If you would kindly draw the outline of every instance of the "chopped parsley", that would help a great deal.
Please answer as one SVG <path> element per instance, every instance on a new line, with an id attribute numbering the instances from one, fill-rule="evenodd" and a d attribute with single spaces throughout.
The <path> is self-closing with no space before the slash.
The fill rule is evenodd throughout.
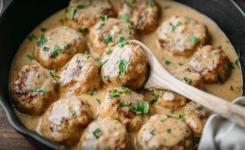
<path id="1" fill-rule="evenodd" d="M 165 10 L 171 8 L 171 6 L 165 6 L 163 9 Z"/>
<path id="2" fill-rule="evenodd" d="M 118 107 L 122 107 L 129 106 L 133 103 L 132 102 L 128 102 L 124 103 L 120 102 L 118 105 Z"/>
<path id="3" fill-rule="evenodd" d="M 230 86 L 231 91 L 235 91 L 234 90 L 233 86 Z"/>
<path id="4" fill-rule="evenodd" d="M 167 60 L 165 62 L 166 65 L 170 65 L 171 63 L 171 61 Z"/>
<path id="5" fill-rule="evenodd" d="M 185 114 L 184 109 L 182 109 L 180 113 L 178 115 L 178 119 L 182 119 L 182 121 Z"/>
<path id="6" fill-rule="evenodd" d="M 96 100 L 99 106 L 101 103 L 102 102 L 98 99 L 96 99 Z"/>
<path id="7" fill-rule="evenodd" d="M 181 63 L 177 63 L 180 65 L 178 66 L 183 66 L 185 64 Z"/>
<path id="8" fill-rule="evenodd" d="M 236 65 L 239 70 L 241 66 L 240 64 L 240 60 L 239 62 L 241 56 L 240 53 L 239 49 L 237 52 L 237 58 L 235 62 Z"/>
<path id="9" fill-rule="evenodd" d="M 125 86 L 121 86 L 124 91 L 122 91 L 126 94 L 128 94 L 132 91 L 130 89 Z"/>
<path id="10" fill-rule="evenodd" d="M 107 35 L 104 35 L 103 37 L 103 41 L 107 46 L 109 42 L 112 42 L 112 37 Z"/>
<path id="11" fill-rule="evenodd" d="M 52 72 L 50 72 L 50 75 L 55 78 L 60 79 L 60 78 L 61 77 L 56 74 Z"/>
<path id="12" fill-rule="evenodd" d="M 74 116 L 76 115 L 76 111 L 72 110 L 71 111 L 71 115 Z"/>
<path id="13" fill-rule="evenodd" d="M 88 59 L 91 57 L 89 55 L 85 55 L 85 58 Z"/>
<path id="14" fill-rule="evenodd" d="M 49 51 L 49 47 L 43 47 L 43 51 Z"/>
<path id="15" fill-rule="evenodd" d="M 125 21 L 128 22 L 129 20 L 129 15 L 130 14 L 126 13 L 118 18 L 120 18 L 120 19 Z"/>
<path id="16" fill-rule="evenodd" d="M 45 28 L 41 28 L 41 31 L 44 32 L 48 29 Z"/>
<path id="17" fill-rule="evenodd" d="M 214 54 L 217 55 L 221 53 L 219 51 L 215 51 Z"/>
<path id="18" fill-rule="evenodd" d="M 172 32 L 174 32 L 177 28 L 179 26 L 182 24 L 179 20 L 176 25 L 173 25 L 171 22 L 170 25 L 172 28 Z"/>
<path id="19" fill-rule="evenodd" d="M 109 77 L 108 76 L 104 76 L 104 81 L 108 82 L 109 81 Z"/>
<path id="20" fill-rule="evenodd" d="M 117 83 L 118 82 L 120 82 L 120 77 L 118 75 L 116 78 Z"/>
<path id="21" fill-rule="evenodd" d="M 93 96 L 93 92 L 89 90 L 88 93 L 90 96 Z"/>
<path id="22" fill-rule="evenodd" d="M 164 119 L 159 120 L 162 122 L 164 122 Z"/>
<path id="23" fill-rule="evenodd" d="M 183 80 L 184 81 L 187 83 L 190 83 L 191 81 L 192 80 L 188 77 L 184 77 Z"/>
<path id="24" fill-rule="evenodd" d="M 171 133 L 171 129 L 169 127 L 167 130 L 167 133 Z"/>
<path id="25" fill-rule="evenodd" d="M 32 34 L 27 37 L 27 39 L 31 42 L 34 38 L 35 40 L 36 36 Z"/>
<path id="26" fill-rule="evenodd" d="M 133 106 L 130 108 L 130 112 L 131 111 L 137 114 L 147 114 L 149 109 L 149 104 L 147 102 L 141 101 L 143 102 L 139 101 L 138 100 L 137 107 Z"/>
<path id="27" fill-rule="evenodd" d="M 82 3 L 81 5 L 80 3 L 78 6 L 77 4 L 77 9 L 82 9 L 83 7 Z"/>
<path id="28" fill-rule="evenodd" d="M 128 44 L 128 42 L 123 38 L 125 37 L 120 37 L 118 41 L 117 40 L 117 45 L 120 47 L 122 47 Z"/>
<path id="29" fill-rule="evenodd" d="M 122 94 L 124 93 L 122 92 L 121 92 L 116 89 L 115 89 L 111 92 L 113 93 L 109 96 L 112 97 L 118 97 Z"/>
<path id="30" fill-rule="evenodd" d="M 152 1 L 151 1 L 147 4 L 151 7 L 154 7 L 155 5 L 156 4 Z"/>
<path id="31" fill-rule="evenodd" d="M 74 20 L 74 17 L 77 10 L 74 8 L 73 7 L 70 11 L 70 14 L 69 18 L 70 20 Z"/>
<path id="32" fill-rule="evenodd" d="M 100 62 L 100 58 L 98 57 L 93 59 L 97 62 Z"/>
<path id="33" fill-rule="evenodd" d="M 108 20 L 108 16 L 106 15 L 104 16 L 100 19 L 104 22 Z"/>
<path id="34" fill-rule="evenodd" d="M 34 93 L 35 92 L 41 92 L 45 94 L 49 94 L 48 93 L 45 89 L 28 89 L 29 91 Z"/>
<path id="35" fill-rule="evenodd" d="M 78 31 L 83 32 L 87 32 L 88 30 L 88 28 L 84 27 L 86 28 L 79 28 Z"/>
<path id="36" fill-rule="evenodd" d="M 35 59 L 34 52 L 34 50 L 32 53 L 27 55 L 27 58 L 31 61 Z"/>
<path id="37" fill-rule="evenodd" d="M 125 0 L 124 2 L 128 7 L 132 7 L 132 6 L 131 2 L 129 2 Z"/>
<path id="38" fill-rule="evenodd" d="M 120 60 L 119 67 L 119 74 L 122 74 L 120 73 L 125 74 L 126 72 L 126 68 L 128 64 L 129 63 L 125 60 Z"/>
<path id="39" fill-rule="evenodd" d="M 106 60 L 102 63 L 101 63 L 100 67 L 104 67 L 102 66 L 107 63 L 108 60 Z"/>
<path id="40" fill-rule="evenodd" d="M 64 46 L 64 49 L 68 49 L 70 46 L 71 45 L 67 44 Z"/>
<path id="41" fill-rule="evenodd" d="M 97 129 L 93 131 L 93 134 L 96 139 L 100 138 L 99 137 L 99 134 L 101 131 L 98 127 Z"/>
<path id="42" fill-rule="evenodd" d="M 172 108 L 169 112 L 172 114 L 174 114 L 175 110 L 173 109 Z"/>
<path id="43" fill-rule="evenodd" d="M 153 99 L 150 103 L 153 105 L 154 104 L 158 101 L 157 99 Z"/>
<path id="44" fill-rule="evenodd" d="M 39 41 L 37 42 L 37 46 L 39 46 L 44 45 L 47 41 L 47 40 L 44 36 L 44 34 L 41 34 L 40 37 Z"/>
<path id="45" fill-rule="evenodd" d="M 104 53 L 109 54 L 113 51 L 110 49 L 109 49 Z"/>
<path id="46" fill-rule="evenodd" d="M 154 129 L 150 131 L 150 133 L 153 137 L 155 134 L 155 129 Z"/>
<path id="47" fill-rule="evenodd" d="M 225 42 L 229 44 L 231 42 L 229 40 L 225 40 L 227 41 Z"/>
<path id="48" fill-rule="evenodd" d="M 222 84 L 223 80 L 221 76 L 220 75 L 219 73 L 217 76 L 217 79 L 220 84 L 221 82 Z"/>
<path id="49" fill-rule="evenodd" d="M 221 45 L 216 48 L 222 49 L 222 45 Z"/>
<path id="50" fill-rule="evenodd" d="M 193 36 L 194 35 L 189 35 L 189 39 L 193 42 L 191 43 L 198 44 L 199 43 L 199 39 Z"/>
<path id="51" fill-rule="evenodd" d="M 54 45 L 52 54 L 51 55 L 52 58 L 56 58 L 58 56 L 58 52 L 63 50 L 61 49 L 60 48 L 58 45 Z"/>

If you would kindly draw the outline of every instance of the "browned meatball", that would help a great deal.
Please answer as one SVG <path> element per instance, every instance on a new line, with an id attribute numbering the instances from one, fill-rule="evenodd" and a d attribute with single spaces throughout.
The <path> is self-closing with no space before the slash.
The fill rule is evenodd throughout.
<path id="1" fill-rule="evenodd" d="M 118 119 L 121 123 L 125 125 L 129 131 L 138 131 L 142 124 L 143 120 L 142 115 L 148 113 L 148 109 L 149 107 L 148 103 L 144 101 L 144 96 L 140 94 L 138 94 L 125 87 L 121 88 L 118 88 L 108 89 L 106 93 L 105 92 L 105 97 L 101 104 L 100 111 L 100 115 L 102 118 L 106 117 L 110 117 L 116 119 Z M 138 108 L 142 106 L 142 109 Z M 143 111 L 143 108 L 145 108 L 145 111 Z"/>
<path id="2" fill-rule="evenodd" d="M 188 103 L 184 108 L 184 119 L 185 121 L 192 130 L 197 136 L 200 136 L 204 127 L 205 124 L 209 116 L 213 114 L 214 113 L 210 110 L 206 108 L 199 104 L 192 101 L 193 102 Z"/>
<path id="3" fill-rule="evenodd" d="M 110 47 L 114 46 L 118 41 L 119 41 L 120 37 L 124 37 L 125 40 L 136 39 L 136 33 L 129 23 L 123 21 L 115 18 L 111 18 L 107 19 L 105 18 L 106 19 L 102 22 L 99 22 L 94 26 L 90 29 L 90 34 L 89 34 L 91 45 L 92 43 L 93 51 L 101 55 L 106 51 L 109 51 Z"/>
<path id="4" fill-rule="evenodd" d="M 65 99 L 61 99 L 52 104 L 42 118 L 40 125 L 39 132 L 45 137 L 57 143 L 70 147 L 77 143 L 81 135 L 81 129 L 86 126 L 89 122 L 92 116 L 91 109 L 87 102 L 76 96 L 75 96 Z"/>
<path id="5" fill-rule="evenodd" d="M 163 115 L 154 115 L 149 119 L 147 123 L 142 126 L 138 134 L 137 139 L 137 144 L 139 145 L 140 149 L 147 150 L 181 150 L 190 148 L 193 144 L 193 139 L 191 130 L 189 128 L 184 122 L 174 118 L 168 118 L 167 116 Z"/>
<path id="6" fill-rule="evenodd" d="M 44 34 L 42 34 L 37 44 L 35 52 L 35 57 L 38 62 L 44 67 L 50 69 L 54 69 L 59 68 L 65 65 L 73 56 L 74 55 L 79 52 L 84 52 L 85 48 L 85 40 L 80 34 L 80 33 L 70 28 L 63 26 L 62 27 L 58 27 L 53 29 L 49 31 Z"/>
<path id="7" fill-rule="evenodd" d="M 68 97 L 72 95 L 76 95 L 78 96 L 84 93 L 88 93 L 88 91 L 94 91 L 94 90 L 99 88 L 101 84 L 101 79 L 99 75 L 99 71 L 100 65 L 96 62 L 95 61 L 93 57 L 88 54 L 76 54 L 67 64 L 61 71 L 60 78 L 59 83 L 60 81 L 60 90 L 61 96 Z"/>
<path id="8" fill-rule="evenodd" d="M 129 0 L 124 0 L 119 11 L 118 16 L 119 18 L 128 22 L 132 23 L 133 27 L 137 29 L 137 30 L 146 31 L 151 31 L 155 29 L 157 27 L 159 15 L 160 13 L 160 8 L 156 2 L 155 0 L 133 0 L 135 1 Z"/>
<path id="9" fill-rule="evenodd" d="M 201 75 L 189 66 L 174 66 L 176 67 L 171 67 L 169 70 L 170 73 L 178 79 L 190 85 L 199 89 L 204 90 L 205 87 L 204 84 L 203 80 Z"/>
<path id="10" fill-rule="evenodd" d="M 156 105 L 157 105 L 164 108 L 175 109 L 181 108 L 186 105 L 186 103 L 188 99 L 185 97 L 179 94 L 172 91 L 161 89 L 157 89 L 153 88 L 155 89 L 149 89 L 154 96 L 155 94 L 156 98 L 154 100 L 156 101 Z"/>
<path id="11" fill-rule="evenodd" d="M 97 120 L 91 123 L 84 132 L 81 138 L 80 139 L 78 146 L 78 150 L 86 150 L 90 149 L 91 150 L 127 150 L 128 136 L 125 126 L 123 125 L 117 120 L 107 117 L 106 118 Z"/>
<path id="12" fill-rule="evenodd" d="M 162 23 L 162 25 L 158 28 L 157 33 L 159 38 L 158 41 L 161 48 L 168 51 L 169 52 L 174 55 L 190 56 L 191 55 L 197 50 L 197 48 L 201 47 L 206 43 L 208 36 L 208 32 L 207 28 L 204 24 L 197 22 L 197 21 L 190 18 L 184 17 L 174 16 Z"/>
<path id="13" fill-rule="evenodd" d="M 115 16 L 112 6 L 108 0 L 71 0 L 67 9 L 66 10 L 66 22 L 65 20 L 66 25 L 75 29 L 77 29 L 81 31 L 86 30 L 91 27 L 99 21 L 100 19 L 101 18 L 106 15 L 106 16 L 111 17 Z"/>
<path id="14" fill-rule="evenodd" d="M 196 52 L 191 59 L 189 63 L 191 67 L 202 75 L 204 82 L 209 83 L 222 83 L 226 81 L 226 80 L 230 75 L 231 71 L 231 67 L 229 59 L 226 55 L 222 49 L 210 46 L 206 46 Z"/>
<path id="15" fill-rule="evenodd" d="M 13 99 L 13 103 L 18 111 L 20 112 L 31 116 L 40 115 L 48 108 L 51 103 L 57 100 L 57 90 L 58 86 L 56 81 L 51 77 L 50 72 L 38 65 L 25 65 L 21 70 L 16 76 L 14 80 L 12 81 L 11 86 L 11 94 Z"/>
<path id="16" fill-rule="evenodd" d="M 101 69 L 101 76 L 103 80 L 104 83 L 109 86 L 119 86 L 123 85 L 135 90 L 143 87 L 147 77 L 147 69 L 148 59 L 146 54 L 140 47 L 135 45 L 128 44 L 123 47 L 118 46 L 116 46 L 111 49 L 113 51 L 109 54 L 104 54 L 102 61 L 104 64 Z"/>

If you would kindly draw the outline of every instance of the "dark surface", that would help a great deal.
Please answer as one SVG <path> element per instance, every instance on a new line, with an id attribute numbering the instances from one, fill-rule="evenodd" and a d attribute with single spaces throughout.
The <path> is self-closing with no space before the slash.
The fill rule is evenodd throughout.
<path id="1" fill-rule="evenodd" d="M 36 139 L 41 139 L 41 141 L 49 145 L 56 146 L 40 137 L 39 135 L 26 129 L 15 115 L 9 101 L 8 88 L 8 76 L 10 65 L 14 55 L 20 44 L 27 35 L 30 32 L 43 20 L 58 10 L 67 6 L 69 0 L 42 0 L 38 1 L 28 0 L 23 0 L 21 1 L 16 1 L 0 18 L 0 52 L 1 50 L 0 59 L 0 104 L 4 105 L 4 109 L 7 110 L 7 114 L 4 113 L 0 106 L 0 149 L 19 150 L 29 150 L 34 149 L 27 141 L 10 126 L 6 116 L 10 117 L 10 122 L 16 130 L 20 131 L 29 139 L 30 143 L 38 143 L 34 140 L 30 140 L 28 135 L 32 135 Z M 196 9 L 205 14 L 216 22 L 230 39 L 236 50 L 241 50 L 241 58 L 244 58 L 245 40 L 245 29 L 244 25 L 245 19 L 237 9 L 227 0 L 214 1 L 208 0 L 178 0 Z M 44 149 L 41 144 L 37 145 L 38 149 Z M 241 59 L 242 67 L 245 63 L 245 59 Z M 245 5 L 245 1 L 240 0 L 241 4 Z M 245 72 L 245 67 L 243 67 L 243 72 Z M 8 0 L 3 4 L 7 4 Z"/>

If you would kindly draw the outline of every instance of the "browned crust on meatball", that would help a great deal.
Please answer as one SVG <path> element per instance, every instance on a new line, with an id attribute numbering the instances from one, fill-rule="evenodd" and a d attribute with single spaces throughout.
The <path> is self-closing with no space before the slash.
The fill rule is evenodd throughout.
<path id="1" fill-rule="evenodd" d="M 73 96 L 67 99 L 61 99 L 52 104 L 46 112 L 42 118 L 40 125 L 39 132 L 45 137 L 57 143 L 70 147 L 77 143 L 78 142 L 81 135 L 81 132 L 84 127 L 89 123 L 92 115 L 91 109 L 88 103 L 84 100 L 79 97 L 75 96 Z"/>
<path id="2" fill-rule="evenodd" d="M 214 47 L 208 45 L 197 51 L 193 56 L 189 63 L 192 68 L 201 74 L 203 79 L 205 83 L 223 83 L 227 80 L 231 73 L 231 65 L 229 59 L 222 49 Z"/>
<path id="3" fill-rule="evenodd" d="M 38 41 L 35 50 L 35 57 L 38 62 L 44 67 L 50 69 L 58 69 L 64 66 L 76 53 L 83 52 L 85 51 L 85 46 L 86 42 L 85 40 L 80 33 L 70 28 L 63 26 L 61 26 L 48 31 L 43 36 L 43 37 L 44 38 L 40 37 L 39 41 L 43 40 L 47 41 L 40 45 L 39 46 Z"/>
<path id="4" fill-rule="evenodd" d="M 32 116 L 41 115 L 48 107 L 52 102 L 56 101 L 57 97 L 58 84 L 57 83 L 50 75 L 50 73 L 39 65 L 27 65 L 25 66 L 24 66 L 11 83 L 11 94 L 13 99 L 13 103 L 17 110 L 22 113 Z"/>
<path id="5" fill-rule="evenodd" d="M 101 55 L 106 51 L 110 49 L 113 46 L 119 41 L 120 37 L 122 37 L 126 40 L 135 39 L 137 38 L 137 36 L 136 32 L 129 23 L 123 21 L 115 18 L 110 18 L 107 20 L 98 22 L 98 23 L 93 26 L 90 30 L 89 38 L 93 48 L 93 51 Z M 112 39 L 108 41 L 110 42 L 106 42 L 106 37 Z"/>
<path id="6" fill-rule="evenodd" d="M 158 4 L 155 0 L 137 0 L 133 2 L 130 2 L 130 0 L 122 1 L 121 7 L 118 14 L 118 18 L 122 18 L 123 16 L 128 15 L 128 21 L 132 24 L 135 29 L 146 32 L 147 31 L 152 31 L 157 27 L 161 9 L 160 8 Z"/>
<path id="7" fill-rule="evenodd" d="M 69 5 L 66 11 L 66 17 L 65 24 L 70 27 L 78 30 L 81 29 L 87 29 L 91 27 L 97 23 L 102 17 L 106 15 L 106 16 L 111 17 L 115 17 L 115 13 L 111 4 L 108 0 L 71 0 Z M 70 16 L 74 16 L 73 18 Z"/>
<path id="8" fill-rule="evenodd" d="M 112 53 L 108 55 L 106 53 L 103 57 L 102 60 L 107 62 L 102 66 L 101 71 L 101 76 L 105 85 L 114 87 L 119 86 L 126 86 L 133 90 L 135 90 L 143 87 L 147 77 L 147 70 L 148 60 L 147 56 L 143 50 L 138 46 L 128 44 L 123 47 L 116 46 L 112 48 Z M 108 77 L 108 80 L 107 78 L 105 79 L 104 77 Z M 125 72 L 121 72 L 124 71 L 125 69 Z"/>
<path id="9" fill-rule="evenodd" d="M 206 42 L 208 38 L 208 30 L 206 26 L 204 24 L 200 23 L 193 19 L 181 16 L 173 16 L 166 21 L 161 24 L 157 31 L 158 37 L 158 41 L 160 48 L 161 48 L 169 52 L 173 55 L 178 55 L 187 57 L 192 55 L 197 49 L 203 46 Z"/>

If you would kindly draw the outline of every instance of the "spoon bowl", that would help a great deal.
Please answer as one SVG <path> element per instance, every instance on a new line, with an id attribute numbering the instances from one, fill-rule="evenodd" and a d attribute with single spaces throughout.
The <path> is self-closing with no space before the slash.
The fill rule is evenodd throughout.
<path id="1" fill-rule="evenodd" d="M 145 85 L 145 89 L 157 87 L 164 87 L 165 89 L 169 89 L 182 95 L 202 105 L 216 113 L 219 114 L 225 118 L 243 127 L 245 127 L 245 108 L 235 104 L 233 104 L 221 98 L 215 96 L 191 86 L 179 80 L 170 74 L 160 63 L 151 51 L 142 43 L 136 40 L 129 40 L 129 43 L 134 45 L 138 45 L 141 49 L 145 51 L 148 57 L 150 66 L 150 74 L 148 79 Z"/>

